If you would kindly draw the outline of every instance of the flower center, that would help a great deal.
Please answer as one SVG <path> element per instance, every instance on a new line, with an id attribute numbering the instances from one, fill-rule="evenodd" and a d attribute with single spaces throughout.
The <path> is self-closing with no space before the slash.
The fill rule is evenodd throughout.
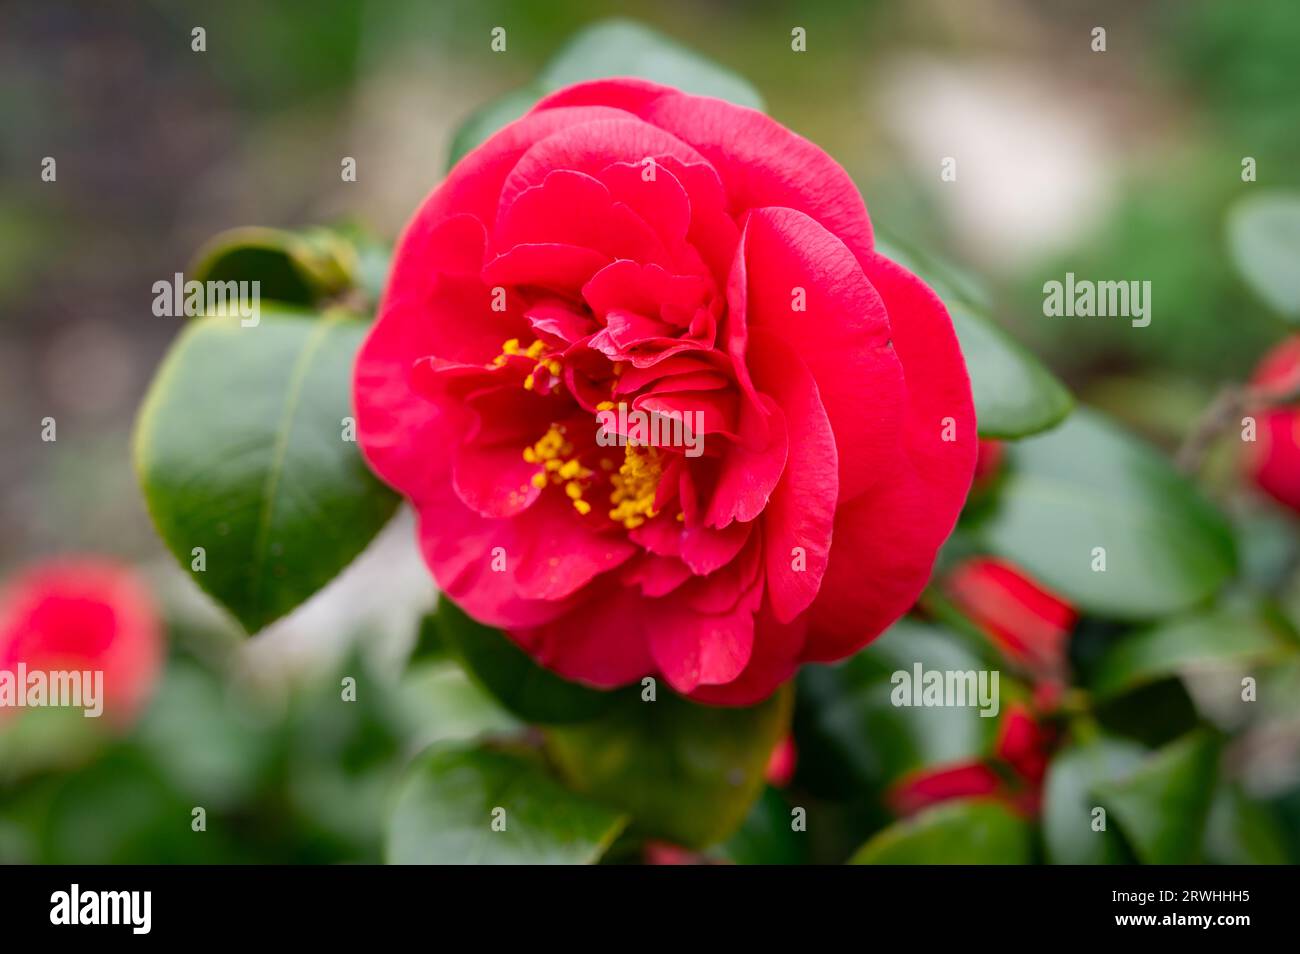
<path id="1" fill-rule="evenodd" d="M 510 357 L 524 357 L 535 362 L 534 369 L 524 378 L 523 387 L 528 390 L 541 390 L 547 393 L 558 385 L 562 368 L 560 361 L 549 351 L 541 340 L 535 340 L 523 349 L 518 338 L 511 338 L 503 343 L 501 353 L 493 359 L 493 364 L 499 367 L 505 365 Z"/>
<path id="2" fill-rule="evenodd" d="M 617 473 L 611 475 L 611 488 L 610 501 L 614 506 L 609 512 L 609 518 L 630 530 L 638 527 L 657 514 L 654 505 L 658 484 L 663 471 L 663 455 L 659 448 L 628 443 L 625 447 L 625 458 Z"/>
<path id="3" fill-rule="evenodd" d="M 564 485 L 565 492 L 579 513 L 585 515 L 591 511 L 591 504 L 582 498 L 588 482 L 593 473 L 589 468 L 584 468 L 574 454 L 574 445 L 566 438 L 564 425 L 552 425 L 539 441 L 522 451 L 525 462 L 542 464 L 543 469 L 534 474 L 531 480 L 535 487 L 543 489 L 549 484 Z"/>
<path id="4" fill-rule="evenodd" d="M 624 461 L 614 473 L 614 460 L 604 456 L 599 459 L 600 469 L 608 474 L 610 493 L 609 519 L 629 530 L 635 529 L 659 513 L 654 507 L 659 482 L 664 470 L 665 456 L 657 446 L 627 442 L 624 447 Z M 541 465 L 531 478 L 532 485 L 542 491 L 552 485 L 561 486 L 578 514 L 586 516 L 594 509 L 584 495 L 591 489 L 595 472 L 583 464 L 563 424 L 552 424 L 542 437 L 521 452 L 526 463 Z M 524 348 L 518 338 L 503 342 L 501 354 L 492 359 L 495 366 L 503 366 L 512 358 L 519 357 L 534 361 L 534 369 L 522 383 L 526 389 L 547 393 L 559 385 L 563 365 L 542 341 L 534 341 Z M 612 399 L 598 403 L 597 409 L 604 411 L 616 407 Z M 624 369 L 620 361 L 613 369 L 616 378 Z"/>

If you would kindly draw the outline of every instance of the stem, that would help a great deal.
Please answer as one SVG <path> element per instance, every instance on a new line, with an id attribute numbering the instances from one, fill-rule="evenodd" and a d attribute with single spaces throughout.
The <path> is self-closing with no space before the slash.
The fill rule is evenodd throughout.
<path id="1" fill-rule="evenodd" d="M 1185 474 L 1194 474 L 1200 470 L 1211 447 L 1229 430 L 1239 426 L 1242 417 L 1249 408 L 1280 406 L 1300 402 L 1300 385 L 1280 393 L 1266 391 L 1234 383 L 1225 386 L 1211 402 L 1196 422 L 1175 455 L 1176 466 Z"/>
<path id="2" fill-rule="evenodd" d="M 1195 474 L 1200 470 L 1210 449 L 1226 430 L 1237 422 L 1245 405 L 1244 400 L 1245 391 L 1240 385 L 1230 384 L 1220 391 L 1197 420 L 1175 455 L 1176 467 L 1185 474 Z"/>

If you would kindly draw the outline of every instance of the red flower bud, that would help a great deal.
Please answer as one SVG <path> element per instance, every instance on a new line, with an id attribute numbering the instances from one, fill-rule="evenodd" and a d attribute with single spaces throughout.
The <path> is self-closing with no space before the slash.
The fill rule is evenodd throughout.
<path id="1" fill-rule="evenodd" d="M 0 595 L 0 673 L 30 705 L 35 694 L 27 691 L 32 679 L 48 680 L 51 673 L 102 673 L 100 700 L 105 715 L 119 727 L 131 721 L 145 703 L 155 682 L 162 655 L 160 625 L 148 590 L 129 569 L 97 557 L 65 558 L 33 566 L 9 582 Z M 24 686 L 17 686 L 17 673 L 25 673 Z M 0 717 L 10 710 L 0 707 Z"/>
<path id="2" fill-rule="evenodd" d="M 766 781 L 775 787 L 782 788 L 789 785 L 794 776 L 797 764 L 797 751 L 794 740 L 793 735 L 787 734 L 775 746 L 770 756 L 766 769 Z"/>
<path id="3" fill-rule="evenodd" d="M 995 749 L 997 756 L 1007 762 L 1024 781 L 1035 785 L 1040 784 L 1045 774 L 1052 747 L 1053 737 L 1036 721 L 1028 708 L 1021 704 L 1013 703 L 1008 708 L 1000 727 Z"/>
<path id="4" fill-rule="evenodd" d="M 1058 678 L 1065 668 L 1067 639 L 1078 619 L 1077 611 L 1065 600 L 1049 591 L 1007 562 L 990 558 L 977 558 L 966 561 L 951 574 L 946 587 L 950 600 L 1010 659 L 1044 678 Z"/>
<path id="5" fill-rule="evenodd" d="M 1007 708 L 1000 725 L 992 759 L 967 761 L 909 774 L 894 786 L 886 797 L 887 804 L 896 814 L 907 816 L 937 803 L 960 798 L 994 798 L 1027 817 L 1036 816 L 1041 804 L 1042 784 L 1055 743 L 1055 735 L 1038 722 L 1029 708 L 1019 703 L 1013 703 Z"/>
<path id="6" fill-rule="evenodd" d="M 1001 441 L 985 439 L 980 439 L 977 444 L 977 454 L 974 477 L 973 490 L 977 492 L 987 488 L 996 478 L 1001 471 L 1004 454 L 1004 445 Z"/>
<path id="7" fill-rule="evenodd" d="M 1243 462 L 1247 476 L 1255 485 L 1284 506 L 1300 513 L 1300 403 L 1293 405 L 1260 408 L 1251 412 L 1256 421 L 1256 441 L 1247 444 Z M 1251 383 L 1255 390 L 1267 397 L 1282 398 L 1300 391 L 1300 335 L 1285 341 L 1266 356 L 1257 369 Z"/>
<path id="8" fill-rule="evenodd" d="M 993 768 L 981 761 L 970 761 L 916 773 L 905 778 L 891 790 L 887 798 L 888 805 L 896 814 L 906 816 L 938 803 L 959 798 L 994 796 L 1002 787 L 1002 780 Z"/>
<path id="9" fill-rule="evenodd" d="M 665 842 L 650 840 L 644 844 L 644 860 L 647 865 L 667 865 L 671 866 L 682 865 L 694 865 L 702 863 L 700 856 L 682 847 Z"/>

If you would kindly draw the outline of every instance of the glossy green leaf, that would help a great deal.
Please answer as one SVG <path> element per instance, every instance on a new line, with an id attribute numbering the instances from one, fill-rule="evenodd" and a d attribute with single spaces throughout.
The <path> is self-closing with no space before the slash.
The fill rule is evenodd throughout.
<path id="1" fill-rule="evenodd" d="M 242 327 L 239 318 L 200 318 L 187 324 L 161 366 L 140 410 L 134 441 L 136 465 L 149 511 L 167 547 L 206 592 L 218 600 L 252 633 L 285 614 L 324 586 L 363 549 L 394 512 L 398 498 L 371 475 L 353 442 L 349 385 L 354 357 L 367 326 L 342 314 L 318 315 L 263 305 L 257 326 Z"/>
<path id="2" fill-rule="evenodd" d="M 713 97 L 758 110 L 764 110 L 763 97 L 747 80 L 682 45 L 666 35 L 630 20 L 610 19 L 592 25 L 576 34 L 549 62 L 540 74 L 539 81 L 543 87 L 554 90 L 574 83 L 606 77 L 635 77 L 673 86 L 688 93 Z"/>
<path id="3" fill-rule="evenodd" d="M 1196 732 L 1165 746 L 1120 779 L 1102 782 L 1096 786 L 1096 792 L 1112 821 L 1118 823 L 1141 862 L 1149 864 L 1186 864 L 1198 861 L 1213 794 L 1219 748 L 1213 736 L 1205 732 Z"/>
<path id="4" fill-rule="evenodd" d="M 352 284 L 357 268 L 357 256 L 353 245 L 330 229 L 318 228 L 297 232 L 261 227 L 239 227 L 218 234 L 200 249 L 189 269 L 188 279 L 200 282 L 259 281 L 259 299 L 309 307 L 343 291 Z"/>
<path id="5" fill-rule="evenodd" d="M 570 84 L 607 77 L 637 77 L 676 87 L 688 93 L 715 97 L 763 111 L 764 101 L 756 89 L 744 79 L 662 34 L 631 20 L 611 19 L 596 23 L 576 34 L 550 61 L 532 85 L 505 94 L 473 112 L 456 130 L 449 153 L 449 168 L 502 127 L 525 114 L 540 97 Z"/>
<path id="6" fill-rule="evenodd" d="M 859 849 L 847 863 L 856 865 L 1003 864 L 1029 864 L 1033 859 L 1033 839 L 1031 825 L 1002 803 L 982 800 L 963 800 L 946 803 L 926 810 L 909 819 L 897 822 L 877 834 Z"/>
<path id="7" fill-rule="evenodd" d="M 528 655 L 498 630 L 476 623 L 445 596 L 440 599 L 434 622 L 439 632 L 456 653 L 470 673 L 509 710 L 527 721 L 543 724 L 555 724 L 588 720 L 598 715 L 614 700 L 614 693 L 598 691 L 565 680 L 534 662 Z"/>
<path id="8" fill-rule="evenodd" d="M 918 662 L 925 670 L 980 671 L 989 668 L 952 633 L 940 627 L 904 617 L 864 650 L 838 665 L 806 667 L 799 676 L 801 707 L 808 710 L 810 730 L 835 766 L 835 775 L 854 781 L 855 786 L 880 793 L 904 774 L 918 769 L 983 757 L 990 753 L 998 721 L 996 717 L 981 717 L 977 707 L 900 707 L 892 704 L 892 675 L 899 670 L 911 673 Z M 999 674 L 1000 702 L 1005 706 L 1009 680 L 1008 673 Z"/>
<path id="9" fill-rule="evenodd" d="M 947 305 L 970 375 L 979 435 L 991 438 L 1020 438 L 1052 428 L 1067 416 L 1073 407 L 1073 398 L 1063 384 L 1026 349 L 988 317 L 983 293 L 972 281 L 945 264 L 892 240 L 877 239 L 877 250 L 915 273 L 934 289 Z"/>
<path id="10" fill-rule="evenodd" d="M 1228 245 L 1234 262 L 1247 283 L 1260 299 L 1293 322 L 1300 322 L 1300 192 L 1268 192 L 1243 199 L 1234 206 L 1228 218 Z"/>
<path id="11" fill-rule="evenodd" d="M 623 830 L 627 819 L 615 811 L 566 789 L 547 774 L 535 758 L 509 752 L 447 744 L 433 747 L 417 757 L 400 783 L 386 838 L 386 859 L 393 864 L 594 864 Z"/>
<path id="12" fill-rule="evenodd" d="M 1146 629 L 1117 636 L 1099 660 L 1089 686 L 1098 697 L 1110 697 L 1171 675 L 1192 674 L 1233 664 L 1272 660 L 1296 651 L 1295 647 L 1281 639 L 1265 619 L 1255 613 L 1242 610 L 1215 609 L 1178 620 L 1163 622 Z"/>
<path id="13" fill-rule="evenodd" d="M 771 752 L 789 726 L 791 694 L 787 686 L 759 705 L 743 708 L 706 706 L 690 703 L 660 688 L 656 701 L 642 701 L 641 694 L 621 695 L 618 703 L 593 722 L 552 728 L 547 732 L 547 749 L 562 775 L 573 788 L 628 811 L 640 831 L 691 848 L 703 848 L 725 839 L 741 825 L 764 786 L 764 771 Z"/>
<path id="14" fill-rule="evenodd" d="M 1110 779 L 1121 778 L 1140 765 L 1147 751 L 1137 743 L 1111 738 L 1101 738 L 1094 741 L 1073 746 L 1058 754 L 1051 762 L 1044 786 L 1042 825 L 1047 861 L 1057 864 L 1118 864 L 1130 859 L 1130 851 L 1114 820 L 1105 817 L 1105 829 L 1097 830 L 1103 816 L 1097 815 L 1097 809 L 1104 809 L 1097 795 L 1098 786 Z"/>
<path id="15" fill-rule="evenodd" d="M 1030 569 L 1039 580 L 1086 611 L 1114 618 L 1143 618 L 1175 613 L 1208 599 L 1232 576 L 1236 566 L 1235 545 L 1228 525 L 1214 507 L 1156 451 L 1094 413 L 1080 410 L 1055 430 L 1008 448 L 1008 467 L 995 506 L 969 529 L 992 551 Z"/>
<path id="16" fill-rule="evenodd" d="M 973 307 L 961 302 L 951 302 L 949 309 L 970 376 L 979 435 L 989 438 L 1021 438 L 1052 428 L 1065 418 L 1073 407 L 1073 399 L 1061 382 L 1027 350 Z"/>

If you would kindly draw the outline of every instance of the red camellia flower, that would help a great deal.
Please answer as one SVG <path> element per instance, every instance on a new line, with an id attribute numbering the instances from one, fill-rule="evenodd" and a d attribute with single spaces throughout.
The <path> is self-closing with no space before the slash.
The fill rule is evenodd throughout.
<path id="1" fill-rule="evenodd" d="M 1070 603 L 1045 588 L 1008 561 L 981 557 L 965 561 L 952 572 L 945 584 L 946 591 L 956 606 L 1012 661 L 1045 681 L 1064 683 L 1068 638 L 1078 620 L 1078 613 Z"/>
<path id="2" fill-rule="evenodd" d="M 573 680 L 608 688 L 660 673 L 677 691 L 707 702 L 744 705 L 769 695 L 802 661 L 839 659 L 863 645 L 913 605 L 970 489 L 975 453 L 975 425 L 967 371 L 943 303 L 918 278 L 874 251 L 871 225 L 857 188 L 828 155 L 759 112 L 639 80 L 617 79 L 576 85 L 554 93 L 464 158 L 423 203 L 400 241 L 379 316 L 356 361 L 355 390 L 359 442 L 373 470 L 413 502 L 424 556 L 443 590 L 477 620 L 503 629 L 540 663 Z"/>
<path id="3" fill-rule="evenodd" d="M 46 673 L 83 671 L 103 672 L 103 716 L 120 725 L 130 722 L 148 699 L 161 663 L 162 641 L 159 621 L 149 592 L 129 569 L 98 557 L 72 557 L 35 565 L 10 581 L 0 594 L 0 670 L 13 674 L 21 671 Z"/>
<path id="4" fill-rule="evenodd" d="M 1252 411 L 1257 427 L 1256 441 L 1246 445 L 1245 464 L 1247 474 L 1257 486 L 1286 507 L 1300 513 L 1300 401 L 1293 405 L 1267 407 Z M 1260 364 L 1251 382 L 1254 389 L 1265 396 L 1280 399 L 1300 392 L 1300 335 L 1285 341 L 1268 354 Z"/>

